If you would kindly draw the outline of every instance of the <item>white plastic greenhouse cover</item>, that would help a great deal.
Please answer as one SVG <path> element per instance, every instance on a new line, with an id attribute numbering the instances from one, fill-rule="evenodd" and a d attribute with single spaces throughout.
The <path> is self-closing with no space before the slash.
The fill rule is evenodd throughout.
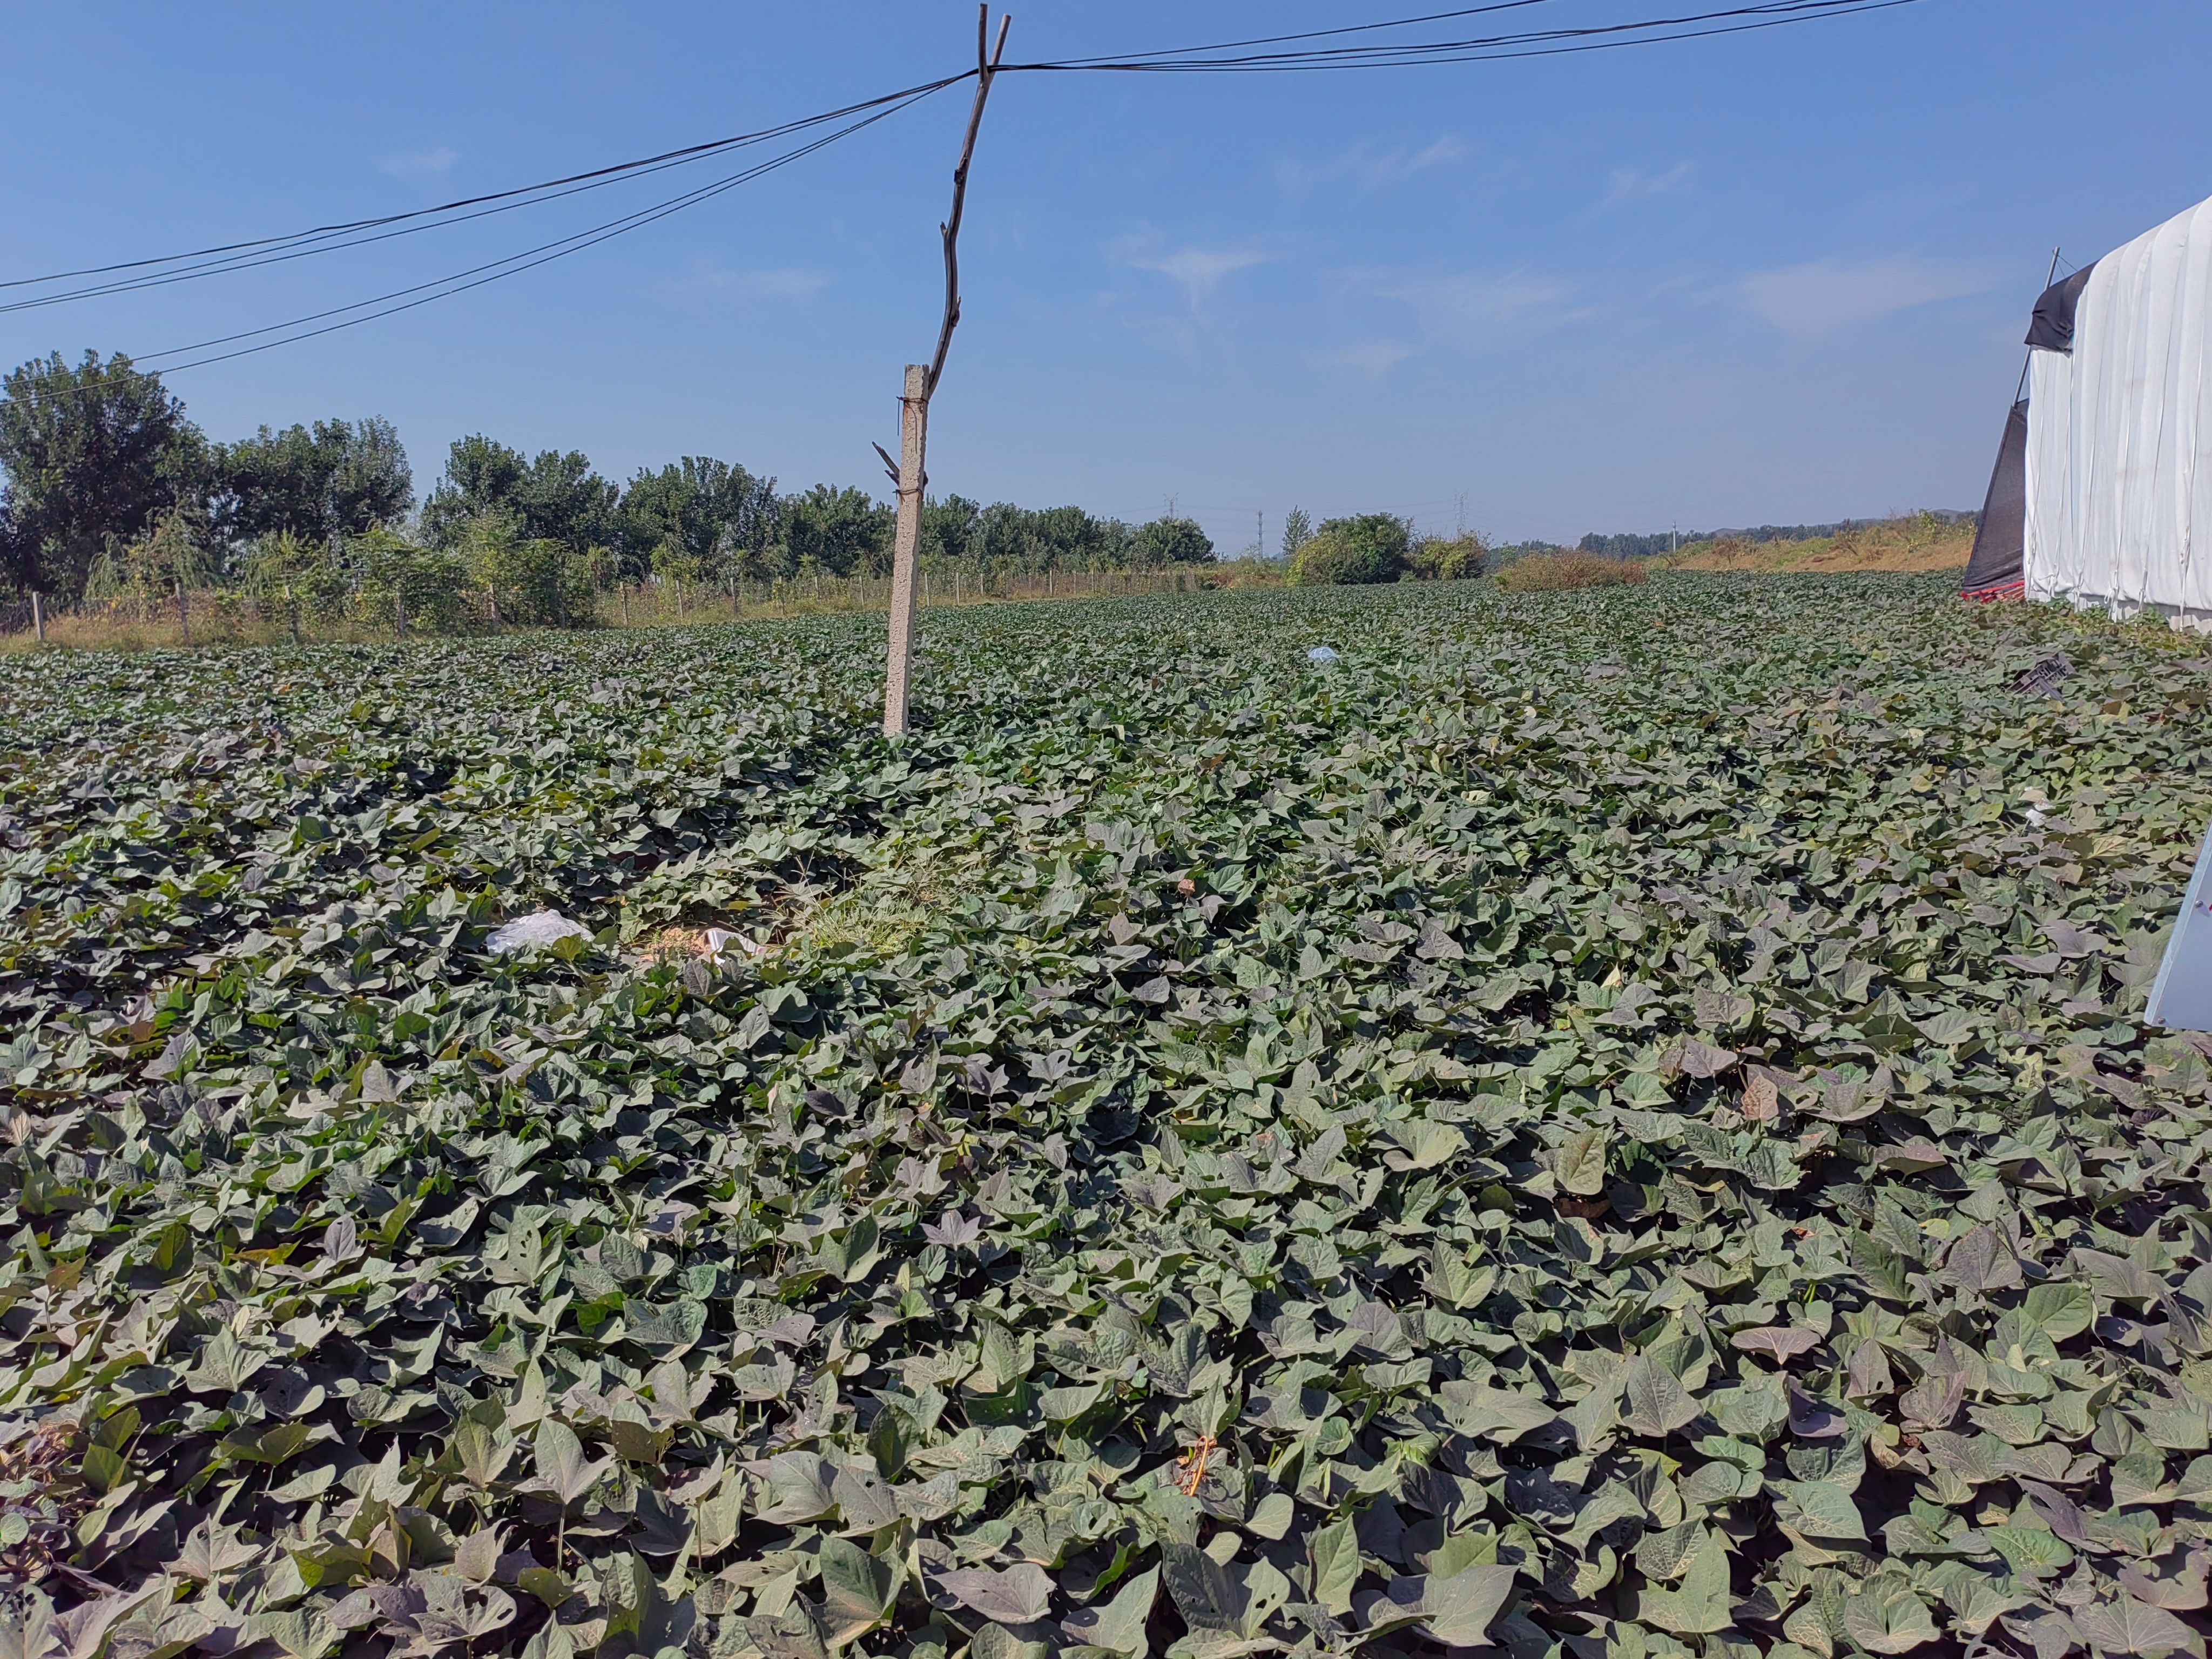
<path id="1" fill-rule="evenodd" d="M 2185 625 L 2212 630 L 2212 200 L 2147 233 L 2099 262 L 2080 298 L 2072 352 L 2033 351 L 2026 467 L 2025 584 L 2030 599 L 2063 598 L 2126 616 L 2150 605 Z"/>

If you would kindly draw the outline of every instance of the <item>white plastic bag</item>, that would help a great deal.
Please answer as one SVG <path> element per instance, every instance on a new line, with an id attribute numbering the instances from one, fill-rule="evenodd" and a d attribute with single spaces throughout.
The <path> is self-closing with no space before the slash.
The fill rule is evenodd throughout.
<path id="1" fill-rule="evenodd" d="M 496 953 L 509 954 L 536 947 L 547 947 L 567 937 L 591 938 L 591 929 L 549 908 L 510 921 L 494 931 L 487 940 L 489 949 Z"/>

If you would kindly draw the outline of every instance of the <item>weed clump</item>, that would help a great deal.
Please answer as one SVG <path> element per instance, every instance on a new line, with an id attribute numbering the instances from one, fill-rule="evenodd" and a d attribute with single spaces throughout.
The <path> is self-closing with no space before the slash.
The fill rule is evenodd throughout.
<path id="1" fill-rule="evenodd" d="M 1642 562 L 1609 558 L 1594 554 L 1571 550 L 1522 558 L 1506 567 L 1498 576 L 1498 587 L 1509 592 L 1560 591 L 1620 585 L 1638 585 L 1648 580 Z"/>

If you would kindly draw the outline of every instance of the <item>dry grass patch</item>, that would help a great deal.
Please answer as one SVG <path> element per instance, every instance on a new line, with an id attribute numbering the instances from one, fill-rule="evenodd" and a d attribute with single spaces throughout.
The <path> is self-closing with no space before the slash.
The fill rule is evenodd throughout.
<path id="1" fill-rule="evenodd" d="M 1642 561 L 1616 560 L 1578 550 L 1520 558 L 1500 572 L 1497 579 L 1499 588 L 1509 592 L 1559 591 L 1644 583 L 1648 576 Z"/>
<path id="2" fill-rule="evenodd" d="M 1791 542 L 1752 542 L 1735 536 L 1689 544 L 1662 562 L 1674 568 L 1759 573 L 1932 572 L 1963 568 L 1969 560 L 1976 532 L 1973 521 L 1948 522 L 1930 513 L 1858 527 L 1832 536 Z"/>

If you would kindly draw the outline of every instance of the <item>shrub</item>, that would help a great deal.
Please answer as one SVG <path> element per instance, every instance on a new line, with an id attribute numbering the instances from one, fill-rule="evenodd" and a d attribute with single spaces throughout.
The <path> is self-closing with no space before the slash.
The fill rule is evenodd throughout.
<path id="1" fill-rule="evenodd" d="M 1396 580 L 1405 568 L 1410 540 L 1407 521 L 1388 514 L 1374 514 L 1325 521 L 1293 558 L 1290 575 L 1292 584 L 1301 586 L 1369 585 Z"/>
<path id="2" fill-rule="evenodd" d="M 1639 561 L 1617 560 L 1577 550 L 1525 557 L 1506 567 L 1498 578 L 1499 588 L 1510 592 L 1542 592 L 1644 583 L 1648 576 Z"/>
<path id="3" fill-rule="evenodd" d="M 514 539 L 493 538 L 471 545 L 470 561 L 472 579 L 496 594 L 501 619 L 505 623 L 565 626 L 584 623 L 592 618 L 595 587 L 590 556 L 574 553 L 562 543 L 548 538 Z"/>
<path id="4" fill-rule="evenodd" d="M 388 530 L 374 530 L 349 544 L 346 554 L 355 578 L 350 609 L 356 618 L 377 628 L 397 628 L 403 601 L 407 629 L 424 633 L 466 632 L 473 619 L 468 595 L 471 584 L 466 565 L 454 554 L 425 549 Z"/>
<path id="5" fill-rule="evenodd" d="M 1420 580 L 1458 580 L 1481 575 L 1488 567 L 1490 549 L 1477 534 L 1464 532 L 1454 538 L 1426 537 L 1413 544 L 1407 555 L 1406 573 Z"/>
<path id="6" fill-rule="evenodd" d="M 258 538 L 246 557 L 245 573 L 248 591 L 263 603 L 278 609 L 295 633 L 304 620 L 325 623 L 343 617 L 351 594 L 347 574 L 326 543 L 301 538 L 288 529 Z"/>

